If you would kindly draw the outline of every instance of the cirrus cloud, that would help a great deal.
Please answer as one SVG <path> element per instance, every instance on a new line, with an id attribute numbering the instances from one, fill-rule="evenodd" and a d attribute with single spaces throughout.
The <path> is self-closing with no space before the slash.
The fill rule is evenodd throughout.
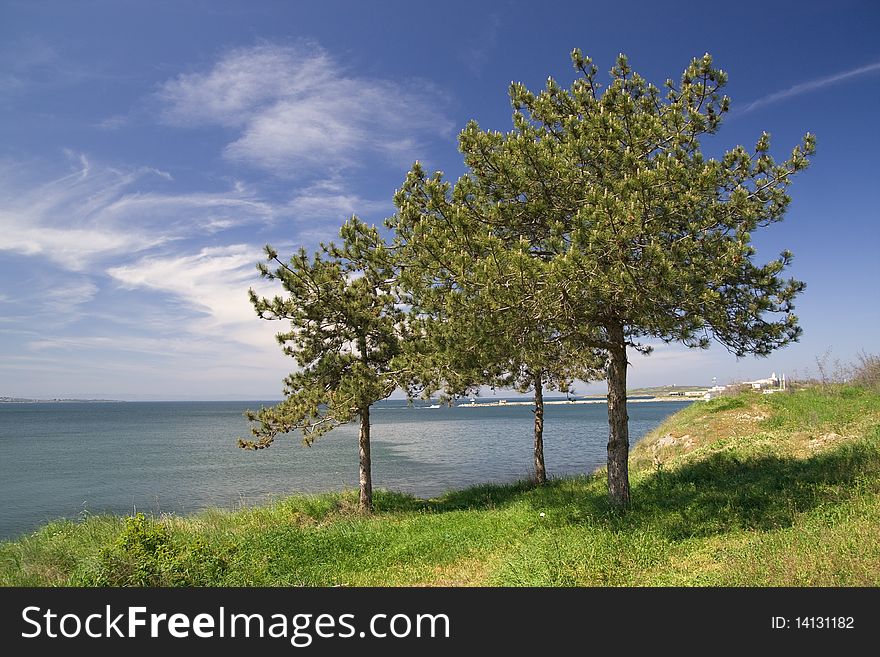
<path id="1" fill-rule="evenodd" d="M 225 157 L 283 176 L 321 175 L 356 165 L 376 156 L 397 162 L 413 159 L 423 138 L 449 135 L 454 124 L 437 109 L 443 102 L 438 92 L 423 82 L 402 82 L 349 75 L 325 50 L 310 42 L 294 46 L 265 45 L 235 50 L 224 55 L 206 72 L 182 74 L 162 84 L 156 95 L 162 106 L 161 119 L 168 124 L 181 127 L 220 126 L 235 131 L 236 137 L 225 146 Z"/>
<path id="2" fill-rule="evenodd" d="M 256 245 L 235 244 L 226 246 L 201 248 L 197 253 L 184 253 L 145 257 L 139 260 L 108 269 L 107 274 L 127 289 L 151 289 L 170 295 L 180 301 L 186 310 L 181 316 L 189 318 L 187 331 L 196 339 L 202 340 L 207 337 L 227 342 L 248 345 L 263 352 L 275 353 L 273 334 L 280 329 L 273 322 L 259 322 L 246 294 L 249 287 L 256 289 L 261 295 L 275 292 L 272 286 L 259 278 L 255 265 L 261 259 L 261 249 Z"/>
<path id="3" fill-rule="evenodd" d="M 174 183 L 169 173 L 150 167 L 141 167 L 123 170 L 101 164 L 95 165 L 83 154 L 67 152 L 67 156 L 74 164 L 73 170 L 47 180 L 36 179 L 31 167 L 18 162 L 0 164 L 0 250 L 42 257 L 70 271 L 90 271 L 97 264 L 147 251 L 177 240 L 222 229 L 229 226 L 271 220 L 275 211 L 272 205 L 251 196 L 243 189 L 215 192 L 168 193 L 166 183 Z"/>

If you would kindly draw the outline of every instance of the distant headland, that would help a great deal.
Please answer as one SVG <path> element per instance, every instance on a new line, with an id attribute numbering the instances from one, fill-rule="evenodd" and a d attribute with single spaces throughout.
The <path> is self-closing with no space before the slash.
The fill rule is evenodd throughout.
<path id="1" fill-rule="evenodd" d="M 121 403 L 121 400 L 105 399 L 92 399 L 62 398 L 40 399 L 0 396 L 0 404 L 7 403 Z"/>

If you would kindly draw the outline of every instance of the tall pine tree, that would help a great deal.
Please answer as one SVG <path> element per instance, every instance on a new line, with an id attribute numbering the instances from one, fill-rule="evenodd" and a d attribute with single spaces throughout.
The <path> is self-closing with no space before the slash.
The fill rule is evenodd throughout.
<path id="1" fill-rule="evenodd" d="M 370 409 L 372 404 L 389 396 L 399 384 L 391 362 L 401 351 L 402 314 L 394 291 L 395 263 L 378 230 L 353 217 L 340 229 L 341 245 L 322 245 L 311 257 L 303 248 L 285 263 L 271 246 L 266 247 L 267 262 L 257 265 L 263 277 L 280 283 L 286 294 L 264 299 L 251 290 L 250 299 L 260 319 L 289 321 L 290 329 L 276 336 L 285 354 L 294 357 L 299 368 L 284 380 L 284 400 L 277 405 L 246 413 L 256 440 L 239 440 L 239 446 L 249 450 L 270 447 L 277 435 L 299 430 L 306 445 L 333 428 L 358 418 L 360 424 L 359 449 L 360 509 L 367 513 L 373 509 L 370 438 Z"/>
<path id="2" fill-rule="evenodd" d="M 398 211 L 388 222 L 395 230 L 395 246 L 401 266 L 401 287 L 408 293 L 412 322 L 421 320 L 423 352 L 410 359 L 426 390 L 443 389 L 447 394 L 461 395 L 482 385 L 511 388 L 534 394 L 534 480 L 540 485 L 548 480 L 543 448 L 544 392 L 550 388 L 568 393 L 573 381 L 601 377 L 599 355 L 577 338 L 588 338 L 585 326 L 562 330 L 546 317 L 546 262 L 534 257 L 527 239 L 510 244 L 492 232 L 474 230 L 485 215 L 500 210 L 491 203 L 467 193 L 465 177 L 454 188 L 438 174 L 428 178 L 417 163 L 394 198 Z M 496 225 L 506 224 L 496 217 Z"/>
<path id="3" fill-rule="evenodd" d="M 404 187 L 422 179 L 427 193 L 409 195 L 396 216 L 396 224 L 443 275 L 469 277 L 496 266 L 500 280 L 517 275 L 497 256 L 468 263 L 484 241 L 500 241 L 507 252 L 524 253 L 541 262 L 541 296 L 532 318 L 546 323 L 545 331 L 571 340 L 570 347 L 604 355 L 608 390 L 609 434 L 607 468 L 609 499 L 617 507 L 629 504 L 628 456 L 629 446 L 626 400 L 627 347 L 649 353 L 648 338 L 706 349 L 713 339 L 737 355 L 764 355 L 800 337 L 793 301 L 805 284 L 780 276 L 793 257 L 788 250 L 764 265 L 755 264 L 751 232 L 781 220 L 791 199 L 786 192 L 794 174 L 806 167 L 816 145 L 810 133 L 781 164 L 771 158 L 769 134 L 763 133 L 752 150 L 737 145 L 718 159 L 703 157 L 699 139 L 717 132 L 730 100 L 721 94 L 728 75 L 713 66 L 710 55 L 692 61 L 677 83 L 667 79 L 664 93 L 634 72 L 622 54 L 611 71 L 611 83 L 602 91 L 593 62 L 575 49 L 571 57 L 579 76 L 568 90 L 551 79 L 538 95 L 517 83 L 510 85 L 514 129 L 504 135 L 470 123 L 458 140 L 469 171 L 447 192 L 439 174 L 428 178 L 416 166 Z M 451 205 L 438 213 L 441 196 Z"/>

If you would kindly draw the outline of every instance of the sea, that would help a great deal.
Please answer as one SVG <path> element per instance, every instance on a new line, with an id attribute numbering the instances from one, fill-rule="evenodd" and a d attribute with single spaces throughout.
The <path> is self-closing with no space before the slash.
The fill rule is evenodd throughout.
<path id="1" fill-rule="evenodd" d="M 56 518 L 76 519 L 95 513 L 185 514 L 212 507 L 235 508 L 265 503 L 281 496 L 356 488 L 358 484 L 357 424 L 341 425 L 306 448 L 297 434 L 279 437 L 270 449 L 248 451 L 237 448 L 237 438 L 250 436 L 244 410 L 260 408 L 261 402 L 198 402 L 48 402 L 0 403 L 0 541 L 21 536 Z M 478 483 L 513 482 L 533 474 L 533 413 L 530 405 L 436 406 L 429 403 L 388 400 L 375 404 L 371 413 L 373 486 L 428 498 Z M 547 404 L 545 412 L 545 460 L 550 478 L 590 473 L 605 463 L 608 429 L 605 403 L 585 404 Z M 631 444 L 689 402 L 642 402 L 629 404 Z"/>

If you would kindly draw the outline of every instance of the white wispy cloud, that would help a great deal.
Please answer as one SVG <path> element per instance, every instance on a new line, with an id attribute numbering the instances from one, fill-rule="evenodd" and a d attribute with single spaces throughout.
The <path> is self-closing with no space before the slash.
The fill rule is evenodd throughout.
<path id="1" fill-rule="evenodd" d="M 104 118 L 93 125 L 96 127 L 105 130 L 113 131 L 118 130 L 128 125 L 131 119 L 128 115 L 117 114 Z"/>
<path id="2" fill-rule="evenodd" d="M 111 352 L 128 352 L 171 360 L 183 355 L 210 358 L 216 357 L 216 348 L 208 343 L 195 341 L 186 338 L 93 335 L 89 336 L 77 336 L 41 337 L 28 342 L 28 347 L 37 353 L 59 350 L 67 353 L 80 352 L 97 352 L 105 355 Z M 37 360 L 34 356 L 28 355 L 22 361 L 28 363 Z M 107 359 L 111 364 L 113 359 Z"/>
<path id="3" fill-rule="evenodd" d="M 880 71 L 880 61 L 874 63 L 813 80 L 798 84 L 781 91 L 775 92 L 746 104 L 738 113 L 746 113 L 761 107 L 782 101 L 792 97 L 820 89 L 839 82 L 856 77 L 873 73 Z"/>
<path id="4" fill-rule="evenodd" d="M 325 51 L 311 42 L 295 46 L 264 45 L 227 52 L 208 72 L 183 74 L 164 83 L 156 94 L 162 105 L 162 119 L 169 124 L 185 127 L 216 125 L 233 129 L 238 136 L 225 147 L 225 156 L 282 176 L 315 175 L 354 166 L 368 156 L 379 156 L 397 161 L 414 159 L 421 138 L 449 134 L 453 125 L 437 108 L 442 101 L 438 93 L 423 83 L 372 79 L 350 75 Z"/>
<path id="5" fill-rule="evenodd" d="M 77 312 L 79 307 L 89 303 L 99 291 L 98 286 L 90 279 L 73 280 L 66 280 L 57 285 L 53 285 L 42 294 L 42 310 L 49 312 L 58 321 L 69 321 Z"/>
<path id="6" fill-rule="evenodd" d="M 331 179 L 325 179 L 299 189 L 286 207 L 288 213 L 295 218 L 301 218 L 312 222 L 317 219 L 335 219 L 337 225 L 346 218 L 354 214 L 366 214 L 382 211 L 390 211 L 394 208 L 390 200 L 372 200 L 364 198 L 358 194 L 346 189 L 340 181 Z"/>
<path id="7" fill-rule="evenodd" d="M 246 297 L 249 286 L 266 295 L 278 292 L 259 277 L 254 264 L 263 258 L 261 245 L 240 243 L 239 229 L 267 231 L 281 218 L 297 217 L 285 230 L 285 252 L 313 239 L 313 231 L 335 233 L 342 216 L 370 205 L 332 179 L 300 189 L 291 199 L 276 203 L 264 199 L 256 188 L 234 178 L 225 192 L 187 191 L 168 171 L 147 167 L 123 169 L 109 166 L 77 152 L 67 151 L 68 171 L 53 177 L 34 171 L 44 167 L 12 161 L 0 162 L 0 266 L 12 266 L 4 252 L 28 257 L 14 267 L 22 274 L 2 289 L 4 334 L 17 346 L 9 352 L 37 357 L 51 352 L 70 365 L 70 381 L 99 381 L 112 368 L 144 374 L 155 389 L 185 391 L 188 379 L 221 395 L 223 384 L 242 391 L 274 391 L 294 363 L 280 352 L 273 335 L 286 327 L 279 322 L 260 321 Z M 0 371 L 0 385 L 25 385 L 20 373 L 25 370 L 36 391 L 45 364 L 27 358 L 15 369 Z M 237 369 L 249 372 L 247 380 L 230 374 Z M 150 388 L 143 381 L 131 391 Z M 60 387 L 53 395 L 77 389 Z M 165 373 L 155 363 L 165 363 Z M 61 386 L 64 378 L 50 382 Z"/>
<path id="8" fill-rule="evenodd" d="M 162 257 L 145 257 L 135 262 L 110 268 L 107 273 L 128 289 L 144 288 L 157 290 L 173 296 L 181 303 L 181 315 L 173 319 L 174 323 L 193 335 L 246 344 L 261 350 L 275 349 L 273 335 L 281 329 L 280 325 L 259 321 L 247 297 L 249 286 L 264 294 L 274 292 L 267 283 L 260 279 L 255 267 L 256 263 L 263 258 L 261 248 L 253 245 L 238 244 L 221 247 L 203 248 L 196 253 L 170 255 Z M 195 320 L 183 319 L 195 316 Z"/>
<path id="9" fill-rule="evenodd" d="M 0 167 L 0 250 L 42 257 L 68 270 L 85 272 L 96 263 L 115 257 L 128 257 L 204 231 L 215 232 L 222 226 L 269 220 L 275 211 L 271 205 L 235 190 L 212 193 L 171 193 L 156 189 L 174 181 L 168 172 L 149 167 L 122 170 L 93 163 L 83 154 L 67 152 L 67 157 L 76 164 L 73 171 L 48 180 L 39 180 L 30 167 L 9 161 Z"/>
<path id="10" fill-rule="evenodd" d="M 264 295 L 280 292 L 259 277 L 254 264 L 262 258 L 260 246 L 239 244 L 220 247 L 204 247 L 194 252 L 146 256 L 107 269 L 106 273 L 115 284 L 114 290 L 101 290 L 124 303 L 124 312 L 114 317 L 114 304 L 89 315 L 89 324 L 77 332 L 31 330 L 23 337 L 24 352 L 18 363 L 10 363 L 11 368 L 32 378 L 40 371 L 59 373 L 58 390 L 63 391 L 66 380 L 94 381 L 89 389 L 99 390 L 103 375 L 117 378 L 123 373 L 137 380 L 119 381 L 117 394 L 137 394 L 145 390 L 164 390 L 169 397 L 236 395 L 241 398 L 278 396 L 283 378 L 296 364 L 282 354 L 273 335 L 287 327 L 283 322 L 259 321 L 246 295 L 249 287 Z M 84 287 L 70 292 L 84 300 L 90 291 Z M 54 370 L 46 354 L 58 354 Z"/>

